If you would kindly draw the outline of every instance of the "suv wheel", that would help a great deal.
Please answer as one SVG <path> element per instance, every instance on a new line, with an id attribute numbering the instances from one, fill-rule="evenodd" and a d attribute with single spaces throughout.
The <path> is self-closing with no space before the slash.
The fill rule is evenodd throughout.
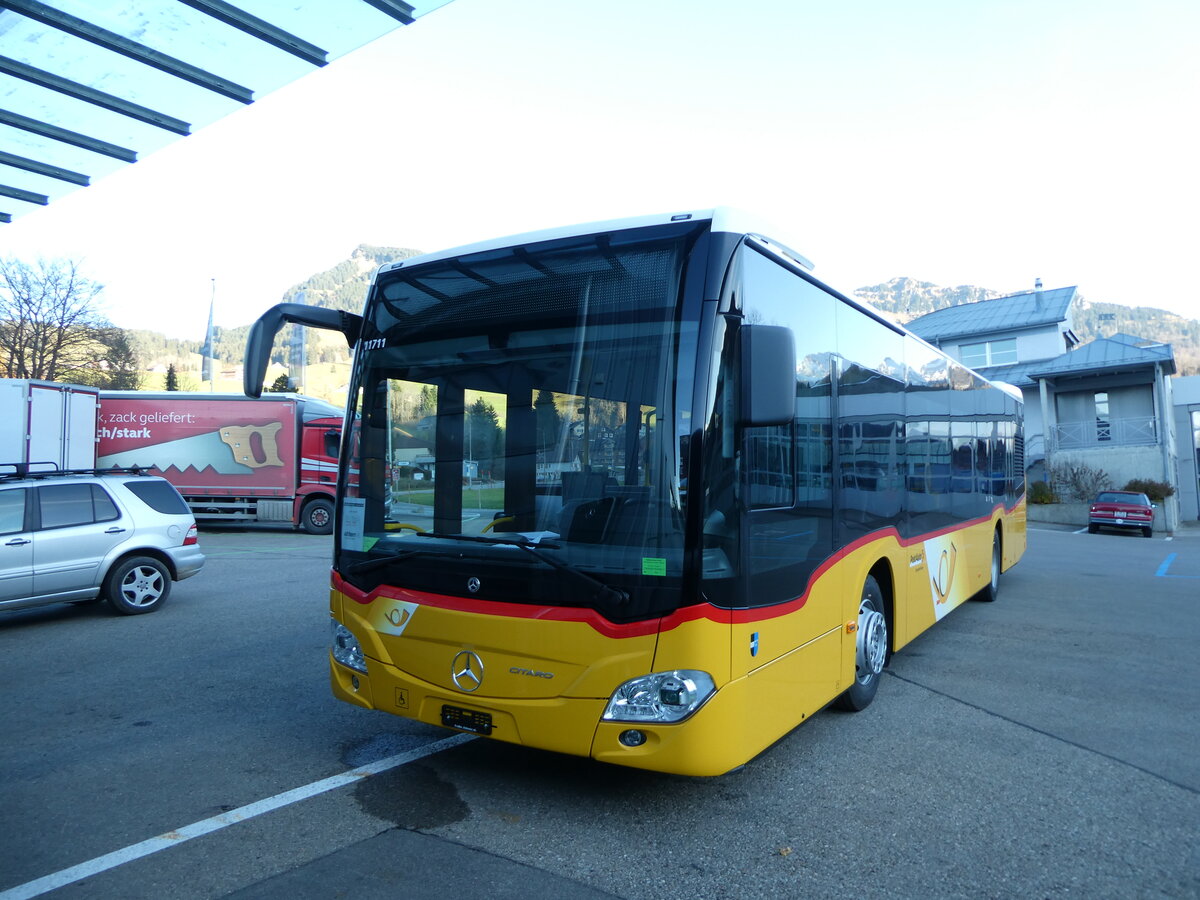
<path id="1" fill-rule="evenodd" d="M 127 615 L 145 614 L 154 611 L 164 603 L 169 595 L 171 586 L 170 573 L 164 564 L 151 557 L 132 557 L 117 564 L 109 573 L 105 582 L 104 595 L 116 612 Z"/>

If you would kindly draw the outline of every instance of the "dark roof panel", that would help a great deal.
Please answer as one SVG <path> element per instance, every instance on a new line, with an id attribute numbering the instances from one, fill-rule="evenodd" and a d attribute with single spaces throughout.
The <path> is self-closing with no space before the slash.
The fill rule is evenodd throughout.
<path id="1" fill-rule="evenodd" d="M 1075 374 L 1111 372 L 1162 364 L 1168 376 L 1177 372 L 1171 344 L 1154 343 L 1139 347 L 1122 340 L 1098 339 L 1052 359 L 981 368 L 977 371 L 989 380 L 1006 382 L 1021 387 L 1030 387 L 1041 377 Z"/>
<path id="2" fill-rule="evenodd" d="M 999 333 L 1066 321 L 1071 302 L 1077 297 L 1077 289 L 1073 286 L 1058 289 L 1033 291 L 944 308 L 914 319 L 907 323 L 907 328 L 928 341 L 934 342 L 952 338 Z"/>

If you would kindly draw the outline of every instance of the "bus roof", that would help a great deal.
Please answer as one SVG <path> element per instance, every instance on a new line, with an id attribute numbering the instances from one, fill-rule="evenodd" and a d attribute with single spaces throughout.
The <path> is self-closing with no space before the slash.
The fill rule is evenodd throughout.
<path id="1" fill-rule="evenodd" d="M 741 235 L 753 235 L 776 247 L 805 268 L 811 270 L 814 266 L 808 259 L 778 241 L 772 235 L 779 233 L 761 220 L 746 212 L 732 207 L 718 207 L 713 209 L 685 211 L 571 225 L 496 238 L 425 254 L 386 264 L 380 267 L 375 274 L 470 254 L 583 235 L 684 222 L 700 222 L 709 221 L 714 232 Z"/>
<path id="2" fill-rule="evenodd" d="M 465 255 L 565 238 L 667 224 L 689 222 L 710 222 L 712 232 L 752 237 L 754 242 L 810 271 L 814 268 L 813 263 L 772 236 L 779 231 L 753 214 L 734 207 L 718 207 L 709 209 L 677 212 L 571 225 L 501 237 L 412 257 L 380 266 L 374 275 Z M 890 328 L 923 344 L 938 353 L 942 351 L 859 298 L 843 293 L 828 285 L 822 285 L 841 299 Z M 990 382 L 1020 402 L 1024 397 L 1017 387 L 1000 382 Z"/>

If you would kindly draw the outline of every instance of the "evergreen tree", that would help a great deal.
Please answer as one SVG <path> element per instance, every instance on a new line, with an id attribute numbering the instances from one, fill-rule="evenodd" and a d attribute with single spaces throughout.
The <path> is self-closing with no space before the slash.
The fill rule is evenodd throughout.
<path id="1" fill-rule="evenodd" d="M 561 418 L 554 401 L 554 396 L 552 392 L 545 390 L 539 390 L 534 402 L 536 422 L 536 433 L 537 451 L 549 454 L 557 444 L 562 424 Z"/>
<path id="2" fill-rule="evenodd" d="M 431 385 L 425 385 L 421 388 L 419 401 L 415 413 L 417 420 L 436 413 L 436 391 Z"/>
<path id="3" fill-rule="evenodd" d="M 265 392 L 276 392 L 283 393 L 291 391 L 291 387 L 290 380 L 287 374 L 280 374 L 270 386 L 265 388 Z"/>
<path id="4" fill-rule="evenodd" d="M 179 391 L 179 380 L 174 363 L 168 365 L 165 377 L 165 391 Z"/>
<path id="5" fill-rule="evenodd" d="M 499 425 L 499 418 L 494 408 L 480 396 L 470 407 L 467 413 L 467 425 L 468 453 L 480 463 L 480 476 L 495 479 L 503 478 L 503 431 Z"/>
<path id="6" fill-rule="evenodd" d="M 99 332 L 99 340 L 104 349 L 104 356 L 102 362 L 102 377 L 98 386 L 113 390 L 140 390 L 142 379 L 142 366 L 137 352 L 123 329 L 109 328 Z"/>

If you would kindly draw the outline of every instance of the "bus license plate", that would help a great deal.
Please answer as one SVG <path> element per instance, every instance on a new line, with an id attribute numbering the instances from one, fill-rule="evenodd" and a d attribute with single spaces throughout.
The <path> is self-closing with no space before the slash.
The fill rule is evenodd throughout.
<path id="1" fill-rule="evenodd" d="M 489 713 L 474 711 L 447 705 L 443 705 L 441 709 L 441 719 L 444 726 L 481 735 L 490 735 L 492 730 L 492 718 Z"/>

